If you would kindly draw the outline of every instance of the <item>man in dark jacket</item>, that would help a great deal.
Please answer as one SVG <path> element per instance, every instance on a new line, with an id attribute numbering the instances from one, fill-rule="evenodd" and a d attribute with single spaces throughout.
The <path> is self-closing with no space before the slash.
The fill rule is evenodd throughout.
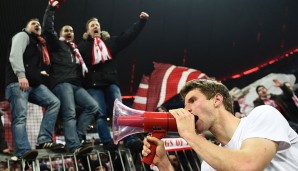
<path id="1" fill-rule="evenodd" d="M 12 39 L 12 41 L 8 55 L 9 59 L 6 69 L 6 97 L 10 103 L 12 114 L 12 134 L 15 147 L 15 150 L 17 157 L 29 160 L 35 159 L 38 154 L 37 150 L 31 150 L 26 130 L 27 106 L 28 101 L 41 106 L 45 108 L 46 110 L 41 123 L 39 134 L 37 140 L 37 148 L 46 148 L 54 150 L 64 148 L 62 144 L 57 144 L 52 141 L 52 135 L 59 110 L 60 102 L 57 98 L 46 86 L 41 83 L 41 69 L 42 63 L 49 65 L 50 63 L 44 39 L 40 36 L 41 32 L 41 27 L 38 19 L 31 19 L 27 24 L 25 29 L 15 35 Z"/>
<path id="2" fill-rule="evenodd" d="M 63 26 L 60 32 L 60 39 L 54 29 L 54 20 L 55 10 L 58 6 L 60 2 L 56 1 L 50 0 L 45 12 L 43 21 L 44 33 L 51 57 L 51 63 L 50 82 L 53 92 L 61 100 L 61 112 L 63 120 L 63 127 L 66 144 L 70 152 L 78 156 L 88 153 L 92 151 L 92 146 L 82 146 L 82 136 L 86 134 L 88 126 L 92 121 L 98 110 L 97 104 L 95 101 L 82 86 L 81 82 L 82 80 L 82 75 L 88 72 L 85 64 L 74 42 L 74 34 L 73 29 L 70 25 Z M 76 104 L 82 108 L 82 112 L 76 120 Z"/>
<path id="3" fill-rule="evenodd" d="M 255 108 L 256 106 L 265 105 L 270 105 L 274 107 L 280 111 L 288 121 L 298 122 L 298 119 L 297 114 L 298 110 L 296 106 L 290 107 L 290 104 L 288 103 L 289 99 L 291 102 L 293 93 L 285 84 L 282 84 L 278 79 L 277 81 L 276 79 L 272 81 L 275 83 L 275 86 L 280 87 L 283 92 L 282 94 L 278 95 L 274 94 L 270 94 L 267 92 L 267 88 L 262 85 L 260 85 L 256 87 L 256 91 L 259 96 L 254 102 L 253 101 Z"/>
<path id="4" fill-rule="evenodd" d="M 106 120 L 107 113 L 111 115 L 113 107 L 114 101 L 116 98 L 121 101 L 121 94 L 117 77 L 118 77 L 117 68 L 117 62 L 115 59 L 117 54 L 131 43 L 138 35 L 144 27 L 149 17 L 148 13 L 142 12 L 139 16 L 139 21 L 133 24 L 133 26 L 124 33 L 117 37 L 112 37 L 106 40 L 102 37 L 102 33 L 99 22 L 95 17 L 87 21 L 86 26 L 87 31 L 84 35 L 84 41 L 79 44 L 79 48 L 90 72 L 87 75 L 85 81 L 85 85 L 89 94 L 97 101 L 99 108 L 99 115 L 97 118 L 96 124 L 99 136 L 106 150 L 113 150 L 117 147 L 113 143 Z M 127 147 L 131 147 L 130 149 L 134 151 L 142 150 L 142 142 L 138 139 L 131 136 L 125 139 L 125 143 Z"/>

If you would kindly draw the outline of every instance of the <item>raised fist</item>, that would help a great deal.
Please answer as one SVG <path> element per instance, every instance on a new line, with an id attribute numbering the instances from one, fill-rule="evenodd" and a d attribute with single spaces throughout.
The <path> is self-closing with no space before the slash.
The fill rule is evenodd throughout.
<path id="1" fill-rule="evenodd" d="M 63 0 L 49 0 L 49 5 L 53 6 L 51 7 L 59 8 L 59 5 L 63 3 L 65 1 Z"/>
<path id="2" fill-rule="evenodd" d="M 145 12 L 141 12 L 139 16 L 141 20 L 148 20 L 149 18 L 149 14 L 148 14 Z"/>

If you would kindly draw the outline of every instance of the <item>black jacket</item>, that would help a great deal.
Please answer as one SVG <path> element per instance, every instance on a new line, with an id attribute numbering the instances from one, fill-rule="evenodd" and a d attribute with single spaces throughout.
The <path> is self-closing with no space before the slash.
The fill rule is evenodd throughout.
<path id="1" fill-rule="evenodd" d="M 289 120 L 298 123 L 298 109 L 293 102 L 292 99 L 293 92 L 288 88 L 284 85 L 280 87 L 282 89 L 283 93 L 279 95 L 269 94 L 271 95 L 271 99 L 275 100 L 281 108 L 281 112 L 287 120 Z M 264 103 L 262 99 L 261 98 L 257 98 L 257 99 L 253 101 L 255 107 L 257 106 L 264 105 Z"/>
<path id="2" fill-rule="evenodd" d="M 27 33 L 30 39 L 30 43 L 27 46 L 24 53 L 23 54 L 23 61 L 25 69 L 25 74 L 30 86 L 36 86 L 40 84 L 41 84 L 42 80 L 40 79 L 42 78 L 40 72 L 41 72 L 42 60 L 42 53 L 39 40 L 38 40 L 36 35 L 32 33 L 28 33 L 27 31 L 23 30 L 26 34 Z M 7 57 L 8 58 L 6 68 L 6 78 L 5 83 L 6 81 L 6 86 L 11 83 L 16 82 L 18 82 L 18 79 L 13 70 L 11 64 L 9 60 L 9 58 L 11 47 L 11 43 L 10 43 L 8 52 Z"/>
<path id="3" fill-rule="evenodd" d="M 43 34 L 46 40 L 51 60 L 50 80 L 51 88 L 55 88 L 53 87 L 60 83 L 67 82 L 79 86 L 81 85 L 81 80 L 82 76 L 81 67 L 79 64 L 76 64 L 76 58 L 73 52 L 72 47 L 63 41 L 59 40 L 59 38 L 54 28 L 54 22 L 55 8 L 49 5 L 46 10 L 44 15 L 43 22 L 43 28 L 44 30 Z"/>
<path id="4" fill-rule="evenodd" d="M 92 66 L 92 57 L 93 39 L 89 35 L 88 39 L 83 41 L 79 43 L 78 47 L 83 58 L 87 66 L 89 71 L 84 80 L 84 85 L 86 88 L 106 86 L 112 84 L 118 84 L 117 63 L 115 59 L 116 55 L 122 50 L 126 47 L 134 40 L 144 27 L 146 23 L 146 20 L 141 20 L 138 22 L 133 24 L 133 26 L 124 33 L 117 37 L 112 37 L 105 42 L 105 43 L 111 54 L 112 58 L 104 63 L 100 63 Z"/>

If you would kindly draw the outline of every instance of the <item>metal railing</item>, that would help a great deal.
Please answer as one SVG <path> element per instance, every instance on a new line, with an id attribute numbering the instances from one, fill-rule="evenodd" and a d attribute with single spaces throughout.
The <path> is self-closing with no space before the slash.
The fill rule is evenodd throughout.
<path id="1" fill-rule="evenodd" d="M 90 153 L 85 156 L 80 158 L 76 158 L 73 154 L 61 153 L 54 153 L 49 150 L 37 150 L 39 153 L 35 161 L 31 161 L 17 160 L 12 160 L 11 156 L 4 155 L 0 154 L 0 170 L 17 171 L 26 171 L 25 167 L 30 166 L 28 170 L 33 171 L 145 171 L 156 170 L 153 166 L 149 166 L 141 162 L 141 153 L 132 154 L 129 149 L 120 146 L 117 151 L 112 152 L 106 151 L 100 146 L 94 146 L 94 150 Z M 201 159 L 194 151 L 190 150 L 183 150 L 181 151 L 176 151 L 168 153 L 171 159 L 173 165 L 177 171 L 200 171 L 200 167 Z"/>

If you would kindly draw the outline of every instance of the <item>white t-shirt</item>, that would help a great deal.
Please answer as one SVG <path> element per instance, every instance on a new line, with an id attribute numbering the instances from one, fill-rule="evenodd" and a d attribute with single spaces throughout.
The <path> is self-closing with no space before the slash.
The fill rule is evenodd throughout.
<path id="1" fill-rule="evenodd" d="M 247 139 L 256 137 L 269 139 L 276 142 L 279 142 L 279 147 L 277 152 L 275 156 L 265 170 L 268 171 L 298 171 L 298 136 L 296 132 L 290 127 L 287 121 L 278 110 L 271 106 L 267 105 L 263 105 L 257 107 L 251 111 L 247 117 L 241 119 L 240 123 L 235 132 L 232 138 L 229 143 L 222 147 L 224 148 L 233 149 L 240 149 L 242 142 Z M 203 161 L 201 168 L 202 171 L 210 171 L 215 170 L 209 165 Z"/>

